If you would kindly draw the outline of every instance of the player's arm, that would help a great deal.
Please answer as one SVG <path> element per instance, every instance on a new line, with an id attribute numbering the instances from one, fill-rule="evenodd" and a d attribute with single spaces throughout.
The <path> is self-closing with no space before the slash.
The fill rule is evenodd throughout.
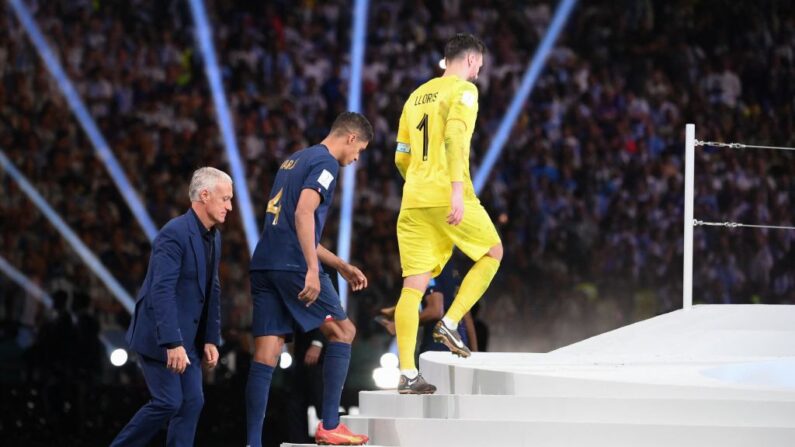
<path id="1" fill-rule="evenodd" d="M 324 338 L 321 331 L 319 329 L 315 329 L 307 333 L 307 334 L 311 340 L 311 342 L 306 351 L 304 358 L 304 363 L 308 366 L 314 366 L 318 364 L 323 346 L 323 342 Z"/>
<path id="2" fill-rule="evenodd" d="M 358 291 L 367 287 L 368 283 L 366 276 L 355 266 L 344 261 L 335 254 L 323 246 L 319 244 L 317 248 L 317 253 L 318 257 L 322 263 L 338 271 L 351 286 L 353 291 Z"/>
<path id="3" fill-rule="evenodd" d="M 146 298 L 154 316 L 156 325 L 156 339 L 159 346 L 164 347 L 171 347 L 182 346 L 183 342 L 179 325 L 177 299 L 177 286 L 179 279 L 184 249 L 180 242 L 175 226 L 167 226 L 158 235 L 153 244 L 152 265 L 153 278 L 149 296 Z"/>
<path id="4" fill-rule="evenodd" d="M 307 306 L 311 305 L 318 297 L 320 290 L 318 255 L 315 243 L 315 223 L 314 214 L 321 202 L 321 197 L 319 193 L 313 190 L 306 188 L 301 191 L 295 213 L 295 221 L 297 238 L 306 262 L 307 270 L 304 289 L 299 293 L 298 298 L 305 302 Z"/>
<path id="5" fill-rule="evenodd" d="M 336 270 L 338 270 L 346 263 L 334 253 L 327 249 L 321 244 L 318 244 L 317 249 L 317 253 L 318 257 L 322 263 Z"/>
<path id="6" fill-rule="evenodd" d="M 447 219 L 448 224 L 458 225 L 463 217 L 464 208 L 463 201 L 463 183 L 465 175 L 465 163 L 469 162 L 464 157 L 470 144 L 477 114 L 477 89 L 473 84 L 468 83 L 453 97 L 445 126 L 444 140 L 445 144 L 445 153 L 452 190 L 451 199 L 451 211 Z"/>
<path id="7" fill-rule="evenodd" d="M 467 127 L 463 121 L 458 119 L 454 119 L 448 121 L 445 127 L 445 139 L 446 155 L 451 185 L 451 210 L 447 218 L 448 223 L 454 225 L 458 225 L 463 218 L 464 208 L 463 198 L 464 164 L 466 161 L 464 158 L 465 149 L 470 143 L 472 133 L 472 129 Z"/>
<path id="8" fill-rule="evenodd" d="M 179 240 L 176 228 L 172 226 L 166 226 L 154 241 L 152 259 L 152 272 L 154 272 L 150 294 L 147 299 L 154 315 L 156 326 L 156 339 L 159 345 L 166 348 L 167 366 L 169 370 L 182 374 L 190 363 L 184 346 L 179 325 L 176 289 L 179 278 L 184 249 Z"/>
<path id="9" fill-rule="evenodd" d="M 444 316 L 443 307 L 443 294 L 439 292 L 435 291 L 428 294 L 425 298 L 426 303 L 419 315 L 419 321 L 424 324 L 430 321 L 440 320 Z"/>
<path id="10" fill-rule="evenodd" d="M 410 141 L 409 132 L 407 123 L 405 106 L 400 118 L 397 137 L 397 145 L 395 155 L 395 163 L 401 175 L 405 180 L 406 177 L 406 172 L 409 166 L 411 160 Z"/>

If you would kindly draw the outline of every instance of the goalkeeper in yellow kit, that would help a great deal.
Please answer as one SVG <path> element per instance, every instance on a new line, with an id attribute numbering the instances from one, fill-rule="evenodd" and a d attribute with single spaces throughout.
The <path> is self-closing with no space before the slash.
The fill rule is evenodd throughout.
<path id="1" fill-rule="evenodd" d="M 435 340 L 444 344 L 459 356 L 467 357 L 471 354 L 458 335 L 457 324 L 484 293 L 498 270 L 503 251 L 501 241 L 489 216 L 475 195 L 468 164 L 471 140 L 478 112 L 478 91 L 472 81 L 476 80 L 484 58 L 485 47 L 481 40 L 469 34 L 458 34 L 447 42 L 445 49 L 445 71 L 442 76 L 428 81 L 414 91 L 404 105 L 399 124 L 395 162 L 405 181 L 397 231 L 404 282 L 395 313 L 396 330 L 401 372 L 398 390 L 401 394 L 427 394 L 435 392 L 436 387 L 424 380 L 416 368 L 414 356 L 418 327 L 418 307 L 430 279 L 438 275 L 449 259 L 455 245 L 475 262 L 465 277 L 451 306 L 442 320 L 435 326 L 433 334 Z"/>

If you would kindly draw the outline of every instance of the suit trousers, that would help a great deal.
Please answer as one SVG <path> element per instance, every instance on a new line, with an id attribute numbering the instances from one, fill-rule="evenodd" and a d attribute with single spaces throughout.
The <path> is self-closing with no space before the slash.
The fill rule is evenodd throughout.
<path id="1" fill-rule="evenodd" d="M 181 375 L 168 370 L 164 362 L 140 356 L 140 364 L 152 399 L 140 409 L 112 442 L 111 447 L 132 446 L 145 446 L 167 423 L 167 446 L 172 447 L 193 446 L 198 421 L 204 402 L 202 387 L 202 377 L 201 364 L 197 356 L 189 355 L 191 363 Z"/>

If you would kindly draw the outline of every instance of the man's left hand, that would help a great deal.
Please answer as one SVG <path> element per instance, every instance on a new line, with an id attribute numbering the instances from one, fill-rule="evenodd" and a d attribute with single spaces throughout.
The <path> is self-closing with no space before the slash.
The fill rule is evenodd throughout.
<path id="1" fill-rule="evenodd" d="M 310 345 L 307 349 L 304 359 L 304 363 L 309 366 L 314 366 L 318 364 L 319 359 L 322 348 L 316 345 Z"/>
<path id="2" fill-rule="evenodd" d="M 211 369 L 215 367 L 219 359 L 219 354 L 216 345 L 208 343 L 204 345 L 204 355 L 203 362 L 207 367 Z"/>
<path id="3" fill-rule="evenodd" d="M 368 281 L 366 277 L 360 269 L 350 264 L 346 264 L 344 268 L 339 272 L 343 277 L 350 285 L 353 291 L 358 291 L 363 289 L 367 287 Z"/>

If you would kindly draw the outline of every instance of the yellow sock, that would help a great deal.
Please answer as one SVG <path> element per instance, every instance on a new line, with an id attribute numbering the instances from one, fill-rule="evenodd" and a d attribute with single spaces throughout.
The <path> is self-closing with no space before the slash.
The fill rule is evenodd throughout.
<path id="1" fill-rule="evenodd" d="M 414 356 L 419 325 L 419 305 L 421 301 L 423 292 L 415 289 L 407 288 L 403 288 L 395 312 L 396 335 L 398 348 L 400 366 L 400 370 L 416 369 Z"/>
<path id="2" fill-rule="evenodd" d="M 474 264 L 466 275 L 459 289 L 458 293 L 446 314 L 445 317 L 457 323 L 483 295 L 494 277 L 501 262 L 489 256 L 484 256 Z"/>

